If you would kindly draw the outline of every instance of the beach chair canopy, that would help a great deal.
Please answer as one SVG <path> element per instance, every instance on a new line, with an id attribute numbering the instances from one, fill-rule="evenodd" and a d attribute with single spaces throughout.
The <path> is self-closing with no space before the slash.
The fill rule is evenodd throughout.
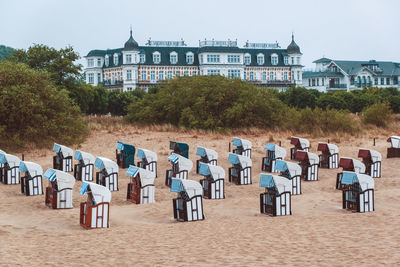
<path id="1" fill-rule="evenodd" d="M 43 171 L 42 167 L 38 164 L 33 162 L 25 161 L 21 161 L 19 166 L 19 170 L 21 174 L 22 173 L 28 172 L 31 177 L 33 177 L 37 175 L 43 175 Z"/>
<path id="2" fill-rule="evenodd" d="M 151 162 L 155 161 L 156 162 L 158 158 L 157 159 L 157 154 L 155 152 L 145 149 L 139 148 L 138 150 L 137 157 L 141 159 L 145 159 L 147 162 Z"/>
<path id="3" fill-rule="evenodd" d="M 382 158 L 381 153 L 378 152 L 374 150 L 370 149 L 360 148 L 358 155 L 359 158 L 367 158 L 371 159 L 372 162 L 377 162 L 382 160 Z"/>
<path id="4" fill-rule="evenodd" d="M 142 187 L 147 185 L 151 185 L 154 184 L 155 174 L 155 173 L 142 168 L 131 165 L 130 165 L 127 171 L 126 172 L 127 175 L 134 178 L 139 174 Z"/>
<path id="5" fill-rule="evenodd" d="M 284 177 L 280 176 L 273 175 L 261 173 L 260 179 L 259 183 L 260 187 L 271 188 L 273 188 L 280 194 L 284 192 L 291 192 L 292 188 L 292 184 L 290 180 Z"/>
<path id="6" fill-rule="evenodd" d="M 301 147 L 303 149 L 308 148 L 310 144 L 309 141 L 309 140 L 302 138 L 292 136 L 291 139 L 291 144 L 297 146 Z"/>
<path id="7" fill-rule="evenodd" d="M 56 143 L 54 143 L 53 150 L 54 152 L 61 153 L 64 158 L 71 156 L 72 158 L 73 154 L 73 149 L 70 148 L 62 145 L 60 145 Z"/>
<path id="8" fill-rule="evenodd" d="M 105 169 L 107 173 L 108 174 L 112 174 L 110 173 L 116 172 L 118 173 L 119 168 L 116 162 L 113 161 L 107 158 L 101 157 L 97 157 L 95 161 L 95 167 L 101 170 Z"/>
<path id="9" fill-rule="evenodd" d="M 0 153 L 0 164 L 8 164 L 10 168 L 21 165 L 20 164 L 20 160 L 21 161 L 17 156 L 5 153 Z"/>
<path id="10" fill-rule="evenodd" d="M 0 149 L 0 153 L 6 153 L 6 152 Z"/>
<path id="11" fill-rule="evenodd" d="M 274 151 L 275 153 L 275 158 L 280 158 L 284 159 L 286 156 L 286 150 L 283 148 L 279 146 L 274 144 L 269 143 L 263 147 L 265 148 L 263 149 L 270 151 Z"/>
<path id="12" fill-rule="evenodd" d="M 232 153 L 229 153 L 228 162 L 232 164 L 241 164 L 239 165 L 243 168 L 250 167 L 252 166 L 252 160 L 248 157 Z"/>
<path id="13" fill-rule="evenodd" d="M 184 157 L 178 154 L 173 153 L 168 157 L 168 161 L 169 161 L 175 164 L 178 164 L 179 168 L 179 171 L 188 170 L 186 171 L 190 172 L 193 166 L 193 162 L 187 158 Z"/>
<path id="14" fill-rule="evenodd" d="M 48 168 L 46 171 L 43 175 L 43 177 L 52 182 L 56 181 L 58 189 L 59 192 L 63 189 L 67 188 L 71 188 L 72 189 L 75 183 L 75 179 L 74 176 L 62 171 Z"/>
<path id="15" fill-rule="evenodd" d="M 196 181 L 190 180 L 172 179 L 171 184 L 171 192 L 175 192 L 178 193 L 184 191 L 186 192 L 189 198 L 200 195 L 201 197 L 203 194 L 203 189 L 200 183 Z"/>
<path id="16" fill-rule="evenodd" d="M 116 149 L 121 151 L 128 155 L 135 154 L 135 147 L 132 145 L 123 143 L 118 141 L 117 144 Z"/>
<path id="17" fill-rule="evenodd" d="M 233 145 L 237 147 L 243 147 L 243 149 L 251 149 L 252 147 L 252 143 L 248 140 L 235 137 L 233 139 Z"/>
<path id="18" fill-rule="evenodd" d="M 180 154 L 184 157 L 189 158 L 189 145 L 185 143 L 176 142 L 174 141 L 170 141 L 170 149 L 176 151 L 174 150 L 178 150 Z"/>
<path id="19" fill-rule="evenodd" d="M 391 142 L 392 147 L 395 148 L 400 148 L 400 136 L 392 136 L 390 137 L 389 137 L 387 141 L 390 142 Z"/>
<path id="20" fill-rule="evenodd" d="M 347 157 L 341 157 L 339 161 L 339 167 L 340 167 L 348 169 L 350 168 L 354 170 L 354 172 L 359 173 L 365 173 L 365 168 L 366 170 L 365 164 L 360 161 L 359 160 Z"/>
<path id="21" fill-rule="evenodd" d="M 317 150 L 325 153 L 329 153 L 331 155 L 338 153 L 339 153 L 339 148 L 334 144 L 327 143 L 321 142 L 320 143 L 319 141 Z"/>
<path id="22" fill-rule="evenodd" d="M 197 155 L 201 157 L 206 157 L 209 161 L 213 160 L 217 160 L 218 158 L 218 154 L 215 150 L 209 149 L 202 147 L 198 146 L 197 149 L 196 155 Z"/>
<path id="23" fill-rule="evenodd" d="M 111 200 L 111 193 L 109 189 L 104 186 L 95 183 L 89 182 L 83 182 L 79 193 L 83 195 L 87 192 L 91 192 L 93 196 L 95 204 L 96 205 L 103 202 L 110 202 Z"/>
<path id="24" fill-rule="evenodd" d="M 293 178 L 294 176 L 301 175 L 302 171 L 301 167 L 298 164 L 291 162 L 281 160 L 277 160 L 275 164 L 275 170 L 281 172 L 285 172 L 287 169 L 290 175 L 290 178 Z"/>
<path id="25" fill-rule="evenodd" d="M 95 158 L 92 154 L 78 150 L 76 150 L 75 153 L 74 159 L 84 163 L 85 164 L 94 164 L 95 160 Z"/>
<path id="26" fill-rule="evenodd" d="M 310 165 L 315 164 L 319 164 L 319 159 L 318 155 L 315 154 L 310 152 L 302 151 L 297 151 L 295 157 L 295 159 L 301 161 L 305 161 L 309 163 Z"/>
<path id="27" fill-rule="evenodd" d="M 224 179 L 225 177 L 225 172 L 223 168 L 222 167 L 204 163 L 200 162 L 199 173 L 200 175 L 207 176 L 211 176 L 211 177 L 214 181 L 218 179 Z"/>
<path id="28" fill-rule="evenodd" d="M 374 189 L 374 181 L 372 177 L 368 175 L 364 174 L 361 174 L 353 172 L 348 172 L 344 171 L 343 174 L 341 181 L 342 184 L 345 184 L 350 185 L 355 183 L 359 183 L 362 191 L 369 189 Z"/>

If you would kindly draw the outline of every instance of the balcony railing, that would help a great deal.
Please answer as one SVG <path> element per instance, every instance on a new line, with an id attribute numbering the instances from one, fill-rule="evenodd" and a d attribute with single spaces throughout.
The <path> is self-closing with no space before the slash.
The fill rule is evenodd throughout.
<path id="1" fill-rule="evenodd" d="M 358 83 L 360 82 L 356 82 L 355 81 L 354 86 L 361 88 L 366 87 L 370 87 L 374 84 L 371 82 L 362 82 Z"/>
<path id="2" fill-rule="evenodd" d="M 331 84 L 333 85 L 328 85 L 328 89 L 343 89 L 347 88 L 347 84 Z"/>
<path id="3" fill-rule="evenodd" d="M 114 81 L 106 80 L 107 81 L 103 81 L 101 84 L 106 87 L 115 87 L 123 85 L 123 81 L 122 80 L 118 80 Z"/>

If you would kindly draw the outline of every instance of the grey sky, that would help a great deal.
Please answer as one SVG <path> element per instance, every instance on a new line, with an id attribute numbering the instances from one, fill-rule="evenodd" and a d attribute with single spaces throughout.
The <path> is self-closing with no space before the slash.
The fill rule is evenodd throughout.
<path id="1" fill-rule="evenodd" d="M 178 40 L 182 37 L 188 45 L 198 46 L 198 39 L 214 39 L 218 40 L 237 39 L 241 46 L 248 40 L 252 42 L 279 42 L 283 48 L 290 44 L 291 32 L 295 32 L 295 39 L 303 54 L 303 64 L 307 67 L 313 67 L 312 61 L 324 55 L 328 58 L 362 60 L 374 59 L 400 62 L 400 22 L 399 18 L 400 0 L 337 0 L 333 1 L 301 0 L 270 1 L 252 0 L 203 0 L 199 1 L 163 0 L 143 0 L 139 1 L 117 0 L 112 1 L 58 0 L 0 0 L 0 44 L 18 48 L 26 48 L 35 43 L 41 43 L 58 48 L 71 44 L 82 57 L 92 49 L 121 48 L 129 36 L 129 27 L 132 23 L 134 38 L 143 46 L 150 36 L 154 40 Z"/>

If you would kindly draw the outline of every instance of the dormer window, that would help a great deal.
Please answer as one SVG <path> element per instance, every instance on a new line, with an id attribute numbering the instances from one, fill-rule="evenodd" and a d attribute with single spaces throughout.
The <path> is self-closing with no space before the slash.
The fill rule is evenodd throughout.
<path id="1" fill-rule="evenodd" d="M 170 63 L 172 64 L 176 64 L 178 60 L 178 56 L 176 52 L 171 52 L 170 55 Z"/>
<path id="2" fill-rule="evenodd" d="M 92 59 L 88 59 L 87 64 L 88 62 L 88 67 L 93 67 L 94 65 L 94 60 Z"/>
<path id="3" fill-rule="evenodd" d="M 108 67 L 109 65 L 109 55 L 106 55 L 105 58 L 105 66 Z"/>
<path id="4" fill-rule="evenodd" d="M 153 55 L 153 63 L 155 64 L 159 64 L 161 60 L 161 56 L 159 52 L 154 52 Z"/>
<path id="5" fill-rule="evenodd" d="M 132 63 L 132 55 L 131 54 L 127 54 L 126 57 L 126 63 L 128 64 Z"/>
<path id="6" fill-rule="evenodd" d="M 288 56 L 284 56 L 284 64 L 287 65 L 288 65 L 289 61 L 289 60 Z"/>
<path id="7" fill-rule="evenodd" d="M 257 55 L 257 64 L 259 65 L 263 65 L 264 63 L 264 55 L 260 53 L 260 54 Z"/>
<path id="8" fill-rule="evenodd" d="M 113 61 L 114 65 L 118 65 L 118 54 L 114 54 L 113 59 Z"/>
<path id="9" fill-rule="evenodd" d="M 97 66 L 100 67 L 101 67 L 102 60 L 100 59 L 102 58 L 97 58 Z"/>
<path id="10" fill-rule="evenodd" d="M 140 54 L 140 62 L 141 64 L 145 63 L 145 54 Z"/>
<path id="11" fill-rule="evenodd" d="M 194 54 L 192 52 L 188 52 L 186 55 L 186 63 L 189 64 L 193 64 L 194 58 Z"/>
<path id="12" fill-rule="evenodd" d="M 277 65 L 278 63 L 278 55 L 276 54 L 272 54 L 271 57 L 271 64 L 273 65 Z"/>
<path id="13" fill-rule="evenodd" d="M 245 54 L 244 59 L 244 64 L 246 65 L 250 65 L 251 63 L 251 58 L 250 54 Z"/>

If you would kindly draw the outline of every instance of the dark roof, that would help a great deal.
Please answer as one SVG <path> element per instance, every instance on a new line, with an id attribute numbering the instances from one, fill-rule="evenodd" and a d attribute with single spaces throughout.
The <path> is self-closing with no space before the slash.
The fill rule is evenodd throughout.
<path id="1" fill-rule="evenodd" d="M 273 54 L 277 54 L 278 56 L 278 64 L 273 66 L 286 66 L 284 63 L 284 57 L 288 55 L 285 49 L 241 49 L 242 54 L 243 53 L 249 53 L 251 56 L 251 64 L 248 66 L 272 66 L 271 59 L 271 55 Z M 257 62 L 257 55 L 260 54 L 260 53 L 264 55 L 264 64 L 260 65 Z"/>
<path id="2" fill-rule="evenodd" d="M 341 77 L 345 76 L 343 74 L 339 72 L 323 71 L 304 71 L 302 75 L 303 80 L 304 79 L 313 78 L 329 77 L 330 78 L 337 77 Z"/>
<path id="3" fill-rule="evenodd" d="M 292 33 L 292 40 L 291 42 L 287 48 L 287 53 L 290 54 L 301 54 L 300 49 L 300 47 L 295 43 L 294 39 L 294 35 Z"/>
<path id="4" fill-rule="evenodd" d="M 373 72 L 378 75 L 390 76 L 393 75 L 400 75 L 400 69 L 399 64 L 394 62 L 376 61 L 373 62 L 369 61 L 353 61 L 337 60 L 333 60 L 334 63 L 345 72 L 349 75 L 355 75 L 362 69 L 369 65 L 377 65 L 378 69 L 378 70 L 374 71 L 370 70 Z"/>
<path id="5" fill-rule="evenodd" d="M 138 43 L 133 39 L 132 34 L 132 30 L 130 30 L 130 37 L 126 43 L 125 42 L 124 49 L 126 51 L 137 50 L 139 47 Z"/>
<path id="6" fill-rule="evenodd" d="M 313 63 L 328 63 L 332 61 L 331 59 L 323 57 L 324 58 L 321 58 L 317 60 L 313 61 Z"/>
<path id="7" fill-rule="evenodd" d="M 159 65 L 164 66 L 168 65 L 189 66 L 198 66 L 199 64 L 197 55 L 199 48 L 195 47 L 152 47 L 146 46 L 144 47 L 140 47 L 140 52 L 145 54 L 145 63 L 140 63 L 143 65 Z M 170 53 L 175 52 L 178 54 L 178 61 L 175 65 L 170 63 Z M 155 64 L 153 61 L 153 53 L 158 51 L 161 55 L 161 60 L 159 64 Z M 188 52 L 192 52 L 194 57 L 193 64 L 187 64 L 186 59 L 186 55 Z"/>

